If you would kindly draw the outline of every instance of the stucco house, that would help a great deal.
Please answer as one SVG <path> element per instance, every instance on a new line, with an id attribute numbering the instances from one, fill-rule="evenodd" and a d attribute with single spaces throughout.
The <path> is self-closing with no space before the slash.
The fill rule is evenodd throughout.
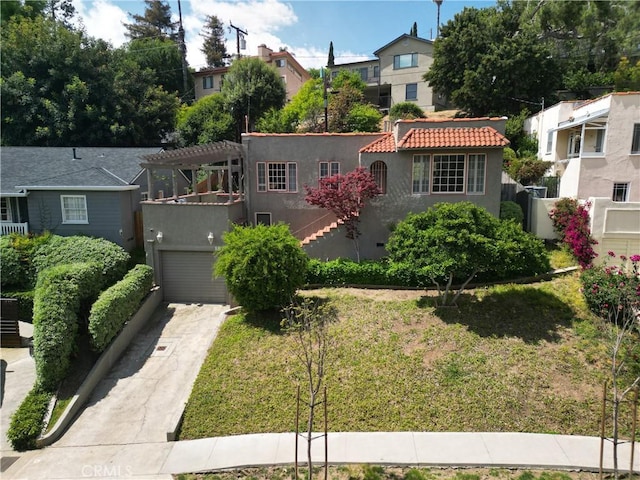
<path id="1" fill-rule="evenodd" d="M 599 256 L 595 261 L 604 262 L 609 250 L 628 257 L 640 251 L 640 92 L 615 92 L 587 101 L 564 101 L 550 107 L 527 119 L 524 127 L 528 133 L 536 135 L 538 140 L 538 157 L 554 163 L 550 174 L 560 176 L 559 197 L 570 197 L 589 203 L 590 225 L 591 234 L 598 243 L 593 248 Z M 549 211 L 554 207 L 555 199 L 534 199 L 532 206 L 532 231 L 541 238 L 555 238 L 555 233 L 548 218 Z"/>
<path id="2" fill-rule="evenodd" d="M 525 131 L 536 136 L 538 140 L 538 157 L 554 163 L 551 174 L 560 176 L 559 197 L 571 197 L 585 200 L 591 197 L 608 198 L 616 202 L 640 202 L 640 92 L 619 92 L 608 94 L 596 99 L 585 101 L 564 101 L 543 110 L 525 121 Z"/>
<path id="3" fill-rule="evenodd" d="M 226 142 L 146 155 L 142 165 L 152 176 L 155 169 L 187 170 L 195 180 L 190 194 L 160 199 L 150 190 L 148 200 L 143 202 L 144 234 L 148 262 L 155 268 L 157 282 L 163 287 L 165 301 L 227 301 L 227 294 L 223 279 L 212 279 L 213 252 L 223 245 L 222 237 L 232 224 L 286 223 L 311 257 L 319 258 L 355 257 L 354 248 L 335 218 L 325 210 L 306 203 L 304 185 L 318 185 L 319 178 L 340 172 L 345 173 L 363 165 L 370 170 L 383 193 L 364 209 L 360 219 L 360 253 L 362 258 L 380 258 L 386 254 L 385 248 L 392 226 L 411 212 L 420 212 L 439 202 L 473 201 L 495 215 L 499 215 L 503 147 L 509 144 L 504 136 L 505 118 L 482 118 L 478 119 L 421 119 L 396 122 L 393 132 L 383 133 L 314 134 L 270 134 L 252 133 L 243 135 L 242 145 Z"/>
<path id="4" fill-rule="evenodd" d="M 290 52 L 283 50 L 275 52 L 263 44 L 258 47 L 258 54 L 256 57 L 275 68 L 282 79 L 286 87 L 286 101 L 290 101 L 293 96 L 297 93 L 305 82 L 311 78 L 309 73 L 304 69 Z M 205 68 L 193 73 L 195 84 L 195 99 L 196 101 L 208 95 L 221 92 L 222 85 L 224 81 L 224 77 L 230 68 L 225 66 L 223 67 L 213 67 Z"/>
<path id="5" fill-rule="evenodd" d="M 2 147 L 0 169 L 0 193 L 1 219 L 0 226 L 2 234 L 50 231 L 60 235 L 87 235 L 105 238 L 116 243 L 129 250 L 136 246 L 135 216 L 141 211 L 140 200 L 146 198 L 149 180 L 140 167 L 140 155 L 161 151 L 160 148 L 18 147 Z M 166 182 L 166 171 L 157 171 L 157 177 L 152 179 L 155 191 L 172 195 L 171 185 Z M 186 185 L 186 179 L 182 178 L 179 184 Z"/>
<path id="6" fill-rule="evenodd" d="M 365 96 L 369 102 L 379 107 L 382 111 L 386 111 L 395 104 L 403 102 L 414 102 L 425 112 L 443 109 L 446 105 L 446 99 L 434 93 L 428 83 L 424 81 L 422 77 L 429 69 L 433 62 L 433 41 L 419 37 L 403 34 L 380 48 L 374 52 L 375 59 L 357 62 L 337 64 L 328 67 L 332 77 L 336 77 L 340 70 L 348 70 L 358 73 L 367 85 Z"/>

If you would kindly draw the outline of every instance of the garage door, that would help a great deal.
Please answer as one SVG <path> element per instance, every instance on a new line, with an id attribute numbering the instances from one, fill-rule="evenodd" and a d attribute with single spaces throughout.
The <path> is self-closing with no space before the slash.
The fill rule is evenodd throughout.
<path id="1" fill-rule="evenodd" d="M 212 268 L 214 257 L 211 252 L 163 251 L 161 255 L 163 296 L 165 301 L 174 302 L 223 303 L 227 303 L 227 292 L 224 279 L 212 277 Z"/>

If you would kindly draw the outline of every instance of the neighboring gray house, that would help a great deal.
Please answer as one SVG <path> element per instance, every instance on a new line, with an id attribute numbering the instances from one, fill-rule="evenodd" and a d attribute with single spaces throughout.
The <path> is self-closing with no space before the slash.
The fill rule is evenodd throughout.
<path id="1" fill-rule="evenodd" d="M 396 122 L 393 133 L 310 134 L 244 134 L 242 145 L 225 142 L 147 155 L 142 166 L 152 174 L 156 169 L 193 170 L 192 177 L 202 179 L 190 189 L 193 193 L 173 198 L 156 199 L 152 191 L 143 205 L 144 233 L 148 262 L 154 267 L 157 283 L 163 287 L 165 301 L 229 301 L 223 279 L 212 279 L 213 252 L 223 245 L 222 235 L 234 224 L 286 223 L 311 257 L 320 258 L 355 257 L 353 245 L 331 213 L 305 203 L 305 185 L 317 185 L 320 177 L 351 171 L 361 165 L 370 170 L 383 193 L 364 209 L 361 218 L 360 254 L 362 258 L 379 258 L 387 253 L 384 248 L 393 225 L 410 213 L 423 211 L 438 202 L 473 201 L 498 217 L 501 194 L 502 150 L 509 142 L 504 136 L 505 118 L 446 119 L 421 119 Z"/>
<path id="2" fill-rule="evenodd" d="M 141 212 L 140 201 L 146 197 L 148 178 L 140 167 L 140 156 L 158 152 L 161 148 L 15 147 L 1 147 L 0 203 L 2 216 L 0 226 L 3 234 L 51 231 L 56 234 L 66 236 L 79 234 L 105 238 L 116 243 L 128 250 L 136 247 L 135 212 Z M 158 191 L 163 187 L 169 195 L 172 187 L 165 172 L 159 172 L 152 181 Z M 187 185 L 186 179 L 181 177 L 180 186 Z"/>

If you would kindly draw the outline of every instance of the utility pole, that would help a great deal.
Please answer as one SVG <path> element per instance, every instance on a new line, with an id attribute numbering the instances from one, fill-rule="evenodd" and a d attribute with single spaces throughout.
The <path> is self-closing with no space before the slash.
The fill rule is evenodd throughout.
<path id="1" fill-rule="evenodd" d="M 230 27 L 236 30 L 237 48 L 237 57 L 239 60 L 240 56 L 240 46 L 241 34 L 244 35 L 248 35 L 248 32 L 243 30 L 238 27 L 234 26 L 231 22 Z"/>
<path id="2" fill-rule="evenodd" d="M 443 0 L 433 0 L 437 5 L 437 31 L 436 38 L 440 37 L 439 36 L 440 30 L 440 8 L 443 2 Z"/>
<path id="3" fill-rule="evenodd" d="M 188 73 L 186 57 L 186 53 L 185 34 L 182 22 L 181 4 L 180 0 L 178 0 L 179 18 L 179 26 L 178 33 L 180 48 L 182 65 L 183 87 L 183 98 L 186 94 L 188 89 Z"/>

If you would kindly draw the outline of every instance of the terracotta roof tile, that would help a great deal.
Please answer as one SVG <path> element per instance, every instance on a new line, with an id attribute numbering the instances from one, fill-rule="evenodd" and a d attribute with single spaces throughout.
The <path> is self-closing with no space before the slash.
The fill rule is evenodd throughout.
<path id="1" fill-rule="evenodd" d="M 491 127 L 448 127 L 446 128 L 431 128 L 427 129 L 413 128 L 407 132 L 398 144 L 398 149 L 450 148 L 461 147 L 503 147 L 509 144 L 508 139 Z"/>
<path id="2" fill-rule="evenodd" d="M 392 133 L 387 133 L 387 134 L 364 147 L 360 149 L 359 153 L 392 153 L 396 151 L 395 141 L 394 137 Z"/>

